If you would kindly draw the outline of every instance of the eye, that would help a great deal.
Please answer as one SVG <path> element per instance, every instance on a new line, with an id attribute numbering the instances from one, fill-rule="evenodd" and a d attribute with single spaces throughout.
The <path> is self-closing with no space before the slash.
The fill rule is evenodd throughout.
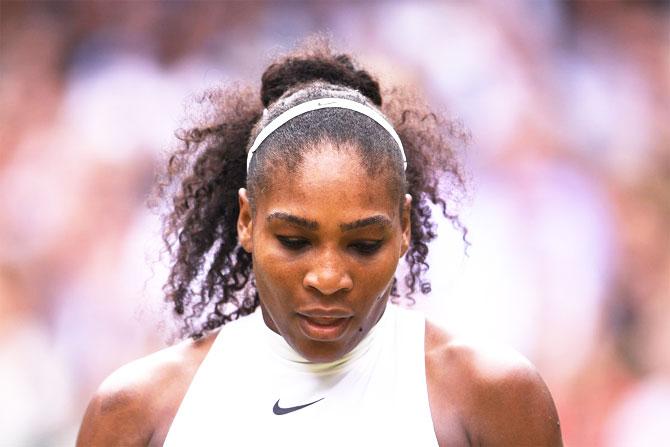
<path id="1" fill-rule="evenodd" d="M 280 236 L 276 236 L 279 242 L 287 249 L 297 251 L 302 249 L 309 245 L 309 241 L 303 238 L 296 237 Z"/>
<path id="2" fill-rule="evenodd" d="M 383 240 L 368 240 L 366 241 L 358 241 L 351 244 L 350 245 L 351 248 L 360 254 L 368 256 L 373 254 L 377 252 L 381 248 Z"/>

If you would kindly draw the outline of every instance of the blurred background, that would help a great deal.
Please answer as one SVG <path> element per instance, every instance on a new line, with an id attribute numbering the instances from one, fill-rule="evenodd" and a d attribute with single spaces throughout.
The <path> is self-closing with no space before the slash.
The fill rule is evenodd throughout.
<path id="1" fill-rule="evenodd" d="M 173 328 L 170 311 L 162 302 L 161 289 L 167 266 L 160 259 L 159 219 L 145 204 L 166 150 L 174 146 L 174 131 L 188 120 L 194 97 L 205 88 L 243 79 L 257 84 L 269 58 L 315 32 L 329 32 L 336 47 L 356 54 L 383 82 L 415 85 L 434 107 L 461 121 L 473 134 L 466 156 L 471 186 L 461 211 L 472 244 L 467 254 L 458 233 L 444 222 L 431 252 L 432 293 L 415 304 L 436 321 L 462 335 L 497 339 L 515 347 L 535 363 L 555 396 L 566 446 L 641 446 L 662 444 L 670 439 L 670 8 L 669 2 L 618 1 L 580 2 L 531 1 L 415 2 L 290 1 L 286 2 L 0 1 L 0 365 L 0 446 L 72 445 L 86 405 L 100 381 L 121 364 L 165 346 Z"/>

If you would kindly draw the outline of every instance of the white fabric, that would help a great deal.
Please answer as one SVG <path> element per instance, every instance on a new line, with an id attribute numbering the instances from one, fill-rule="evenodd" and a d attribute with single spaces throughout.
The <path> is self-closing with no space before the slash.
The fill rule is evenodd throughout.
<path id="1" fill-rule="evenodd" d="M 298 116 L 311 111 L 326 108 L 342 108 L 352 110 L 367 116 L 372 119 L 380 125 L 390 134 L 397 144 L 403 160 L 405 171 L 407 167 L 407 162 L 402 143 L 394 128 L 380 112 L 370 107 L 352 100 L 340 98 L 324 98 L 307 101 L 289 109 L 278 116 L 267 125 L 262 130 L 255 139 L 248 153 L 247 162 L 247 169 L 248 171 L 253 155 L 263 141 L 272 133 L 292 119 Z"/>
<path id="2" fill-rule="evenodd" d="M 315 364 L 304 360 L 278 335 L 266 327 L 260 311 L 224 326 L 221 330 L 195 376 L 168 433 L 164 446 L 184 446 L 188 445 L 253 446 L 273 445 L 282 446 L 437 446 L 429 405 L 425 372 L 424 338 L 425 326 L 424 319 L 420 314 L 389 305 L 380 321 L 354 350 L 338 361 L 326 364 Z M 273 407 L 279 399 L 282 408 L 297 406 L 319 401 L 307 407 L 282 415 L 273 414 Z"/>

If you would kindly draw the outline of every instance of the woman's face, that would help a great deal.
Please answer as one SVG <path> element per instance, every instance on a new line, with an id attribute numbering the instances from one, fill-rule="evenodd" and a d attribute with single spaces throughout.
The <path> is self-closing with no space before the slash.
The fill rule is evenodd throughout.
<path id="1" fill-rule="evenodd" d="M 325 143 L 320 148 L 306 154 L 299 174 L 289 174 L 275 180 L 269 189 L 256 197 L 255 212 L 252 216 L 245 189 L 240 189 L 240 213 L 238 231 L 241 245 L 252 254 L 255 279 L 264 319 L 269 328 L 278 333 L 302 356 L 313 362 L 328 362 L 340 358 L 356 346 L 383 314 L 396 268 L 400 258 L 407 251 L 410 235 L 409 212 L 411 198 L 406 196 L 401 211 L 397 196 L 392 195 L 383 174 L 371 180 L 353 150 L 334 150 Z"/>

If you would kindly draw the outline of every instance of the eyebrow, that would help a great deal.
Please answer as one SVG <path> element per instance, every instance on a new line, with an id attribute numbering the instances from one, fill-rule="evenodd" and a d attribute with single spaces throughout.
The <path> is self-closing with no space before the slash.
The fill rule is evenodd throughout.
<path id="1" fill-rule="evenodd" d="M 311 220 L 283 212 L 272 212 L 267 218 L 268 222 L 275 220 L 282 220 L 290 224 L 313 231 L 314 230 L 318 229 L 319 225 L 316 221 Z M 388 217 L 381 215 L 376 215 L 358 220 L 352 222 L 340 224 L 340 228 L 342 232 L 345 232 L 367 226 L 378 225 L 386 227 L 392 227 L 392 222 Z"/>
<path id="2" fill-rule="evenodd" d="M 288 213 L 282 212 L 274 212 L 267 217 L 268 222 L 275 220 L 282 220 L 296 226 L 304 228 L 310 230 L 316 230 L 319 226 L 317 222 L 293 215 Z"/>
<path id="3" fill-rule="evenodd" d="M 391 227 L 392 223 L 388 217 L 381 215 L 377 215 L 357 220 L 353 222 L 348 223 L 340 224 L 340 227 L 343 232 L 350 231 L 358 228 L 375 225 L 379 225 L 385 227 Z"/>

